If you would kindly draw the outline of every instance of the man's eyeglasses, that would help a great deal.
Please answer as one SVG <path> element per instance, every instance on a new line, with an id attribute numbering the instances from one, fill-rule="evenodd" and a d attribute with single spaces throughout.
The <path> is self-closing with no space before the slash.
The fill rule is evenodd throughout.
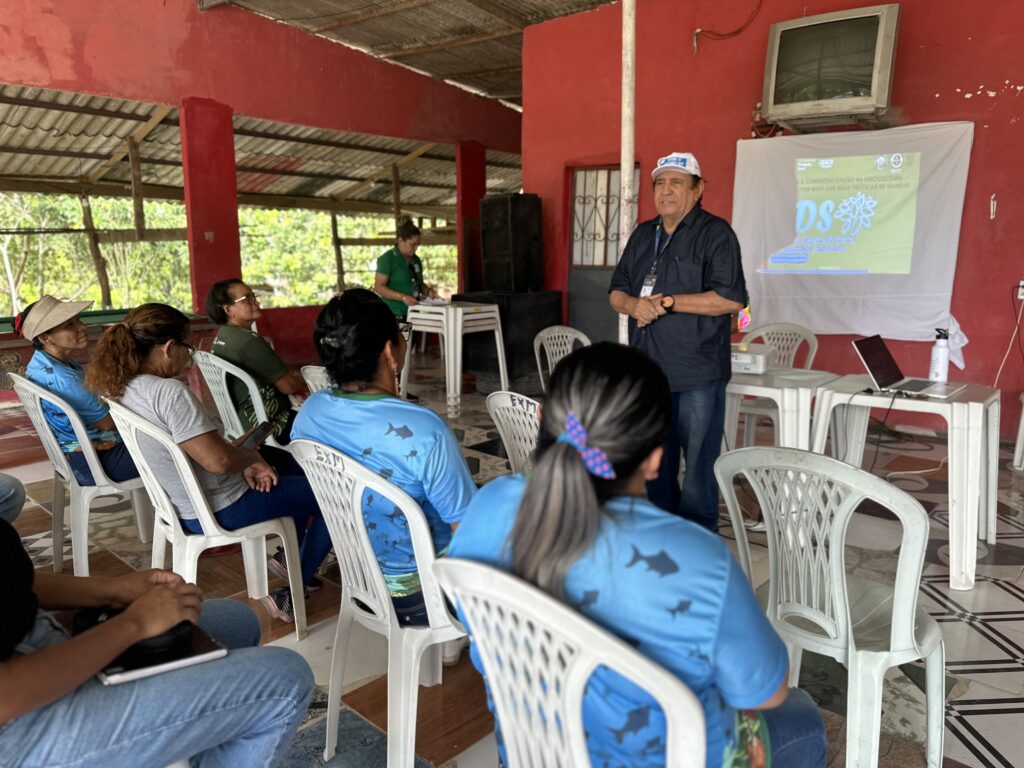
<path id="1" fill-rule="evenodd" d="M 259 302 L 258 297 L 253 292 L 249 292 L 231 301 L 230 304 L 237 304 L 243 302 L 249 303 L 250 305 L 254 305 Z"/>

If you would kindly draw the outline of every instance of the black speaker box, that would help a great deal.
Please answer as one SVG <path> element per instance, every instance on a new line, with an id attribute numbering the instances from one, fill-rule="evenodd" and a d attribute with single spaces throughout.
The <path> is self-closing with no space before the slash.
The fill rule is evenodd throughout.
<path id="1" fill-rule="evenodd" d="M 539 291 L 543 284 L 543 254 L 541 230 L 541 201 L 536 194 L 510 194 L 483 197 L 480 202 L 480 218 L 483 283 L 486 291 L 516 292 Z"/>

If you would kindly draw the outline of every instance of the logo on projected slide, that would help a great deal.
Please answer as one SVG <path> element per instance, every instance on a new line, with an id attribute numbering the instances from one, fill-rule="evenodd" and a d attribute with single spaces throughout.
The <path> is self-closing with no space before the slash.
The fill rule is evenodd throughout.
<path id="1" fill-rule="evenodd" d="M 827 200 L 817 203 L 812 200 L 801 200 L 797 202 L 796 221 L 796 232 L 800 234 L 805 233 L 815 226 L 819 232 L 825 233 L 832 229 L 833 219 L 843 222 L 842 235 L 855 235 L 865 228 L 871 226 L 871 220 L 875 214 L 877 199 L 861 192 L 840 201 L 838 207 L 833 200 Z"/>
<path id="2" fill-rule="evenodd" d="M 899 153 L 896 153 L 891 156 L 890 161 L 891 168 L 895 170 L 899 170 L 902 168 L 904 161 L 903 155 Z"/>
<path id="3" fill-rule="evenodd" d="M 876 169 L 881 170 L 887 166 L 888 162 L 887 156 L 880 155 L 876 157 L 874 162 Z"/>

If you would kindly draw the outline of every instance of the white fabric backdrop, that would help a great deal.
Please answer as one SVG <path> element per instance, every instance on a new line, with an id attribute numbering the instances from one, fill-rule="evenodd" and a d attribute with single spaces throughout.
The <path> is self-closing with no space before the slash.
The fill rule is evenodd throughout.
<path id="1" fill-rule="evenodd" d="M 970 121 L 916 125 L 883 130 L 788 136 L 738 141 L 732 224 L 740 240 L 754 326 L 770 322 L 800 323 L 819 334 L 878 334 L 891 339 L 918 340 L 934 339 L 934 328 L 951 326 L 950 310 L 962 212 L 974 126 Z M 794 168 L 797 159 L 897 153 L 921 152 L 912 266 L 910 274 L 825 275 L 767 274 L 757 271 L 767 263 L 768 256 L 793 241 L 797 188 Z M 950 345 L 958 351 L 966 339 L 962 337 Z"/>

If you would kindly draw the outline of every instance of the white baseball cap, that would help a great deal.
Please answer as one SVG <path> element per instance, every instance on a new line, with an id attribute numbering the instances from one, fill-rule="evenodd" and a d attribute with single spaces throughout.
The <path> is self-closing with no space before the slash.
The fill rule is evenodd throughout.
<path id="1" fill-rule="evenodd" d="M 662 173 L 668 171 L 673 171 L 680 172 L 699 177 L 701 176 L 700 167 L 696 158 L 692 153 L 686 152 L 674 152 L 664 157 L 660 158 L 651 173 L 652 180 L 657 178 Z"/>

